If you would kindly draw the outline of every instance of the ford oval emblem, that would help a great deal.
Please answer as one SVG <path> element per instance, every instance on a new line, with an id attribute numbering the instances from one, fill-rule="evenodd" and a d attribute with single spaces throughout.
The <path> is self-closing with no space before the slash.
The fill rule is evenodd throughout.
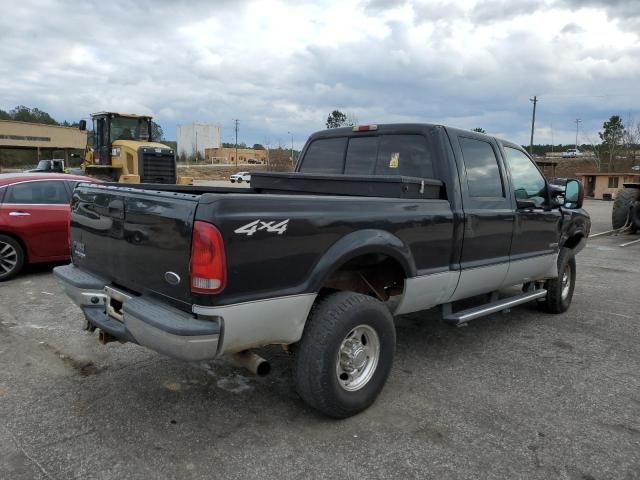
<path id="1" fill-rule="evenodd" d="M 177 285 L 180 283 L 181 279 L 179 275 L 173 272 L 169 271 L 164 274 L 164 277 L 165 281 L 171 285 Z"/>

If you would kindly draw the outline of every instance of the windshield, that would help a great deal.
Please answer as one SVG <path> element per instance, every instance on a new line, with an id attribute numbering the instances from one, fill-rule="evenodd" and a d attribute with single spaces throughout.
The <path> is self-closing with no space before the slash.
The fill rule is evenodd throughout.
<path id="1" fill-rule="evenodd" d="M 136 118 L 116 117 L 111 120 L 110 140 L 112 142 L 116 140 L 135 140 L 148 141 L 150 140 L 149 129 L 149 119 L 143 118 Z"/>

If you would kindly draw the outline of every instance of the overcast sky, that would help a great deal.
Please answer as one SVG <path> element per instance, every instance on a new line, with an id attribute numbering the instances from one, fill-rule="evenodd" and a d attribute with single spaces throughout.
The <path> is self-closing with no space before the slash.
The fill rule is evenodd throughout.
<path id="1" fill-rule="evenodd" d="M 433 122 L 466 128 L 481 127 L 491 133 L 528 145 L 533 94 L 539 96 L 535 143 L 575 141 L 575 118 L 582 118 L 580 142 L 597 141 L 597 132 L 610 114 L 640 118 L 640 0 L 511 0 L 407 1 L 395 0 L 277 1 L 205 0 L 188 2 L 149 0 L 22 1 L 0 0 L 0 108 L 9 109 L 19 104 L 39 107 L 59 119 L 76 120 L 100 109 L 150 114 L 164 127 L 166 138 L 176 139 L 176 124 L 198 121 L 221 125 L 223 141 L 233 141 L 232 118 L 240 119 L 240 140 L 248 143 L 291 144 L 291 131 L 298 148 L 310 133 L 322 128 L 330 111 L 337 108 L 354 115 L 360 123 Z"/>

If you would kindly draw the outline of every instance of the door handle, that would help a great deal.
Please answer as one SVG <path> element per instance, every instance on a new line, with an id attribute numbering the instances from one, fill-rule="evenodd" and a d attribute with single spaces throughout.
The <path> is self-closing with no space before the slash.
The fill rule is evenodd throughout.
<path id="1" fill-rule="evenodd" d="M 9 211 L 9 216 L 15 216 L 13 217 L 24 216 L 30 216 L 31 214 L 27 212 L 15 211 L 11 211 L 10 213 Z"/>

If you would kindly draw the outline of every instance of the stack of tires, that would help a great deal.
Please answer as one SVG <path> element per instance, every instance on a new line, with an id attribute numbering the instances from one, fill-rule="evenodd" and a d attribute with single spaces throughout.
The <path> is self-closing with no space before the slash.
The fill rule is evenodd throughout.
<path id="1" fill-rule="evenodd" d="M 637 187 L 625 187 L 619 191 L 614 203 L 612 213 L 612 228 L 617 229 L 629 225 L 632 232 L 634 233 L 640 229 L 640 185 Z"/>

